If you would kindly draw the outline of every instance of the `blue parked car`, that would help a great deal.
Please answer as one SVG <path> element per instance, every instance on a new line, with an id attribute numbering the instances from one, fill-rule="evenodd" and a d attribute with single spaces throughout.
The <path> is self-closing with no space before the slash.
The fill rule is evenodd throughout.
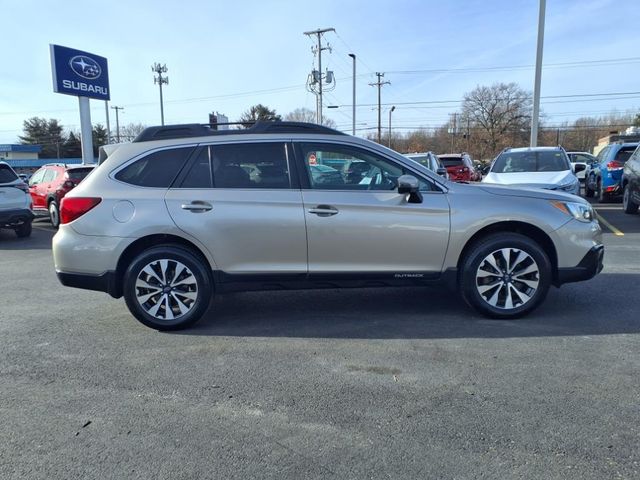
<path id="1" fill-rule="evenodd" d="M 622 195 L 622 190 L 621 181 L 624 165 L 640 143 L 619 143 L 609 145 L 602 149 L 597 156 L 597 163 L 593 163 L 590 168 L 586 173 L 585 186 L 585 197 L 597 197 L 599 202 L 604 202 L 612 197 Z"/>

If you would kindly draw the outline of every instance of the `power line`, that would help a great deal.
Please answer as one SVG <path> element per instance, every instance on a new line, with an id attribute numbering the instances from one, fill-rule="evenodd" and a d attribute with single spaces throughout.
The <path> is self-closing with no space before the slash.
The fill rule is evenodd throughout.
<path id="1" fill-rule="evenodd" d="M 482 67 L 448 68 L 438 68 L 426 69 L 408 70 L 388 71 L 388 73 L 398 74 L 402 75 L 406 74 L 439 73 L 475 73 L 495 71 L 508 71 L 525 70 L 535 68 L 534 64 L 528 64 L 524 65 L 516 65 L 494 66 Z M 619 65 L 640 63 L 640 57 L 630 57 L 626 58 L 590 60 L 570 62 L 550 63 L 543 64 L 543 68 L 571 68 L 587 66 L 612 66 Z"/>

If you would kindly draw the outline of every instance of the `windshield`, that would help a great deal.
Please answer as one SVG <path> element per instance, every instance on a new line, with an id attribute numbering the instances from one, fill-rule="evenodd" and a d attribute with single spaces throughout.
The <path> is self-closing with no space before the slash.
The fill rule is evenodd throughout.
<path id="1" fill-rule="evenodd" d="M 621 163 L 625 163 L 630 157 L 636 149 L 636 145 L 631 147 L 622 147 L 616 154 L 614 160 Z"/>
<path id="2" fill-rule="evenodd" d="M 569 170 L 570 168 L 564 154 L 560 151 L 555 150 L 553 151 L 535 151 L 513 152 L 505 152 L 499 155 L 494 165 L 491 170 L 492 173 L 510 173 L 533 172 L 549 172 Z"/>
<path id="3" fill-rule="evenodd" d="M 444 167 L 457 167 L 463 165 L 463 161 L 462 158 L 446 158 L 440 157 L 440 160 Z"/>
<path id="4" fill-rule="evenodd" d="M 93 167 L 89 167 L 91 168 L 77 168 L 71 169 L 67 171 L 67 174 L 70 180 L 72 180 L 76 182 L 79 182 L 85 178 L 93 169 Z"/>

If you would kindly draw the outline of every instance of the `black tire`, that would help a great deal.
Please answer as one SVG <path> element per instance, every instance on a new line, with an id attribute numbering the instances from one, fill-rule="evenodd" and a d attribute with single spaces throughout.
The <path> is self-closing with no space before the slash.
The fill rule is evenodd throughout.
<path id="1" fill-rule="evenodd" d="M 600 182 L 599 180 L 597 183 L 597 189 L 596 194 L 598 202 L 599 203 L 604 203 L 608 202 L 609 198 L 609 196 L 604 193 L 604 191 L 601 180 Z"/>
<path id="2" fill-rule="evenodd" d="M 539 244 L 523 235 L 512 233 L 492 234 L 479 241 L 469 249 L 463 260 L 459 277 L 462 296 L 467 303 L 484 316 L 495 319 L 513 319 L 521 317 L 529 313 L 539 306 L 546 296 L 552 282 L 552 267 L 549 258 Z M 502 249 L 508 249 L 508 257 L 506 261 L 510 264 L 512 271 L 508 273 L 509 266 L 501 265 L 499 256 Z M 498 267 L 504 268 L 504 272 L 494 269 L 487 260 L 490 256 Z M 495 306 L 490 303 L 493 299 L 497 300 Z M 519 252 L 525 252 L 522 261 Z M 512 299 L 512 304 L 509 308 L 508 299 Z M 536 271 L 526 273 L 531 267 Z M 487 272 L 495 270 L 496 274 Z"/>
<path id="3" fill-rule="evenodd" d="M 162 331 L 182 329 L 192 325 L 200 319 L 208 309 L 213 293 L 213 285 L 208 263 L 186 248 L 176 245 L 162 245 L 143 251 L 131 262 L 124 275 L 123 294 L 129 311 L 142 323 L 151 328 Z M 171 277 L 168 282 L 160 282 L 162 275 L 162 260 L 167 260 L 164 280 Z M 157 276 L 148 276 L 143 270 L 149 265 Z M 150 286 L 150 288 L 143 288 L 135 286 L 138 280 Z M 188 311 L 182 313 L 183 307 Z M 187 270 L 181 270 L 183 265 Z M 178 284 L 174 285 L 177 279 Z"/>
<path id="4" fill-rule="evenodd" d="M 593 198 L 595 191 L 589 188 L 589 179 L 587 178 L 586 177 L 584 185 L 585 193 L 585 197 L 589 198 Z"/>
<path id="5" fill-rule="evenodd" d="M 628 214 L 638 214 L 639 205 L 632 200 L 631 197 L 630 189 L 628 184 L 625 184 L 623 192 L 623 211 Z"/>
<path id="6" fill-rule="evenodd" d="M 49 207 L 48 208 L 49 212 L 49 216 L 52 226 L 57 229 L 59 227 L 60 223 L 60 214 L 58 205 L 56 201 L 52 199 L 49 203 Z"/>
<path id="7" fill-rule="evenodd" d="M 30 236 L 32 232 L 32 221 L 30 220 L 15 228 L 15 232 L 18 238 L 25 238 Z"/>

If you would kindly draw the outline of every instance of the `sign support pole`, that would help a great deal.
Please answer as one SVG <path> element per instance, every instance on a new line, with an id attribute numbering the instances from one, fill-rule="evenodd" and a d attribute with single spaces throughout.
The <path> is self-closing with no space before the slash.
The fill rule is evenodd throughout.
<path id="1" fill-rule="evenodd" d="M 92 127 L 90 113 L 90 98 L 79 96 L 79 107 L 81 127 L 82 164 L 94 164 L 92 131 Z"/>

